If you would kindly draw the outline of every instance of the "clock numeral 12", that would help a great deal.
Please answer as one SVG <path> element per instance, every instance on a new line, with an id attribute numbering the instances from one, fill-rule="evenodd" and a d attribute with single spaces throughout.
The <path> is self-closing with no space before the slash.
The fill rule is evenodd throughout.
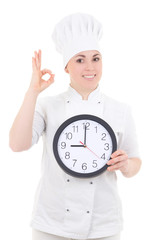
<path id="1" fill-rule="evenodd" d="M 88 122 L 84 123 L 83 122 L 83 126 L 84 130 L 86 125 L 86 130 L 90 130 L 89 127 L 90 127 L 90 123 Z"/>

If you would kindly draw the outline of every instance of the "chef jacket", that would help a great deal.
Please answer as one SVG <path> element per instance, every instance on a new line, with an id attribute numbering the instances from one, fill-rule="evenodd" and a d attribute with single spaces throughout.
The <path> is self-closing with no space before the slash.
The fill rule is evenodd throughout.
<path id="1" fill-rule="evenodd" d="M 122 229 L 123 224 L 121 200 L 118 194 L 116 172 L 108 172 L 107 170 L 98 176 L 85 179 L 73 177 L 69 175 L 61 169 L 54 157 L 52 144 L 54 136 L 57 130 L 62 123 L 69 118 L 81 114 L 90 114 L 101 118 L 107 122 L 112 128 L 116 136 L 118 145 L 118 149 L 123 149 L 128 155 L 128 157 L 138 157 L 138 147 L 136 137 L 135 125 L 131 113 L 129 106 L 112 99 L 101 92 L 99 86 L 89 95 L 88 100 L 82 100 L 81 95 L 75 90 L 70 85 L 67 91 L 56 96 L 46 97 L 40 98 L 37 102 L 34 116 L 33 129 L 32 145 L 38 142 L 41 135 L 43 138 L 42 173 L 41 178 L 36 193 L 31 222 L 31 227 L 40 231 L 69 238 L 79 239 L 96 238 L 111 236 L 119 233 Z"/>

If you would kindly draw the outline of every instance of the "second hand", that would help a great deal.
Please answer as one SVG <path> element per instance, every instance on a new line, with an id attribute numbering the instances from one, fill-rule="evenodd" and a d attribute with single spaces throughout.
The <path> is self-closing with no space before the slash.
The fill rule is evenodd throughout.
<path id="1" fill-rule="evenodd" d="M 98 158 L 101 159 L 100 157 L 95 154 L 92 150 L 85 145 L 83 145 L 85 144 L 80 141 L 81 144 L 90 151 Z"/>

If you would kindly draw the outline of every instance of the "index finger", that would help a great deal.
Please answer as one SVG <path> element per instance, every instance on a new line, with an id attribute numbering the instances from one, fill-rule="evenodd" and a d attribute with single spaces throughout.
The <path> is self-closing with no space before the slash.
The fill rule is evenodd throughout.
<path id="1" fill-rule="evenodd" d="M 39 50 L 38 56 L 39 62 L 39 67 L 41 70 L 41 57 L 42 53 L 40 49 Z"/>
<path id="2" fill-rule="evenodd" d="M 126 153 L 126 152 L 120 149 L 118 150 L 113 153 L 112 152 L 111 158 L 113 158 L 119 155 L 127 154 Z"/>

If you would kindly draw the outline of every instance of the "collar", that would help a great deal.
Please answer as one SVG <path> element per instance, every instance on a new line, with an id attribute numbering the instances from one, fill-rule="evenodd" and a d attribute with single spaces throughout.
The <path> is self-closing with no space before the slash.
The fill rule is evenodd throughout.
<path id="1" fill-rule="evenodd" d="M 98 86 L 95 90 L 90 93 L 88 97 L 88 100 L 83 100 L 81 95 L 73 88 L 69 85 L 67 93 L 68 97 L 70 101 L 74 100 L 77 101 L 75 100 L 82 102 L 93 102 L 97 101 L 95 102 L 101 101 L 101 96 L 99 84 Z"/>

